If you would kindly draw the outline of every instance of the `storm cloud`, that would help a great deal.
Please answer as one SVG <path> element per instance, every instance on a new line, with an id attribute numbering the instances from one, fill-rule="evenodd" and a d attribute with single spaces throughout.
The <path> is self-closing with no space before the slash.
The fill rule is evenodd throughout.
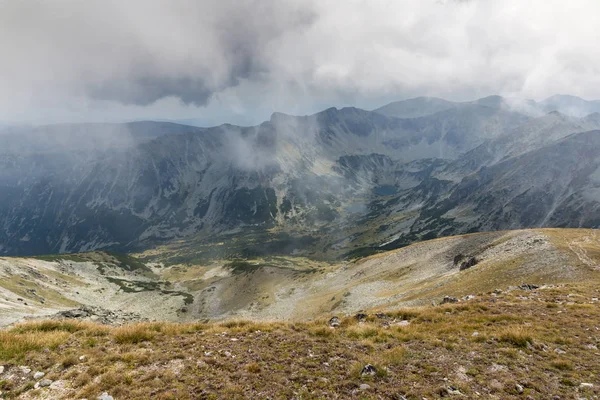
<path id="1" fill-rule="evenodd" d="M 274 111 L 308 113 L 330 105 L 353 105 L 370 108 L 394 100 L 426 94 L 461 101 L 491 94 L 539 99 L 560 92 L 591 98 L 600 98 L 600 50 L 595 32 L 600 20 L 600 3 L 594 0 L 529 0 L 416 1 L 402 0 L 313 0 L 95 1 L 57 1 L 0 1 L 0 119 L 22 121 L 83 119 L 108 120 L 160 117 L 176 118 L 191 117 L 203 119 L 210 123 L 225 121 L 257 123 Z"/>

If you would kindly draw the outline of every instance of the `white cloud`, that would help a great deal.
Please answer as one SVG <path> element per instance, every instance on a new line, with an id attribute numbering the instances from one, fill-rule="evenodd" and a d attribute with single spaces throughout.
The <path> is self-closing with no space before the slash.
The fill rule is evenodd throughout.
<path id="1" fill-rule="evenodd" d="M 331 104 L 373 107 L 386 101 L 420 95 L 433 95 L 453 99 L 468 99 L 495 93 L 512 96 L 542 98 L 557 93 L 568 93 L 589 98 L 600 98 L 600 54 L 596 32 L 600 17 L 600 3 L 594 0 L 478 0 L 467 1 L 403 0 L 339 0 L 140 1 L 85 1 L 66 0 L 58 2 L 34 1 L 0 2 L 0 119 L 30 120 L 172 118 L 194 117 L 213 123 L 229 120 L 248 123 L 263 119 L 274 110 L 304 114 Z"/>

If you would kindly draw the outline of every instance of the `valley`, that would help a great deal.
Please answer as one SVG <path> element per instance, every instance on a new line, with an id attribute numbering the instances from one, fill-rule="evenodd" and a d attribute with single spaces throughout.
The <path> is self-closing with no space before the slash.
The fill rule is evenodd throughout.
<path id="1" fill-rule="evenodd" d="M 28 258 L 0 258 L 0 324 L 7 325 L 29 318 L 50 317 L 59 312 L 80 307 L 99 307 L 115 313 L 129 313 L 129 318 L 119 322 L 150 320 L 181 321 L 247 319 L 269 321 L 290 321 L 309 320 L 335 314 L 349 315 L 363 311 L 392 310 L 441 302 L 446 295 L 458 298 L 525 283 L 540 285 L 580 282 L 599 279 L 600 236 L 595 230 L 577 229 L 541 229 L 480 233 L 432 240 L 414 244 L 403 248 L 345 262 L 323 262 L 301 257 L 278 256 L 229 260 L 217 259 L 201 263 L 168 263 L 174 256 L 156 250 L 129 256 L 100 252 Z"/>

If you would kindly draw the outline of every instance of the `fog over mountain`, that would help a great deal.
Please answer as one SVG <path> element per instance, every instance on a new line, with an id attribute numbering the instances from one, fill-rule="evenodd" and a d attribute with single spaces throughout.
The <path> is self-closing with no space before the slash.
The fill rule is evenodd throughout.
<path id="1" fill-rule="evenodd" d="M 258 252 L 307 255 L 324 258 L 351 257 L 428 238 L 480 230 L 544 226 L 596 227 L 596 134 L 600 119 L 600 97 L 599 58 L 594 31 L 600 5 L 590 0 L 560 1 L 384 1 L 339 3 L 331 1 L 133 1 L 77 2 L 0 2 L 0 121 L 0 208 L 0 253 L 13 255 L 109 249 L 129 251 L 186 240 L 201 246 L 234 238 L 231 249 L 209 251 L 237 254 Z"/>
<path id="2" fill-rule="evenodd" d="M 419 240 L 469 232 L 532 227 L 596 227 L 600 224 L 599 137 L 600 122 L 595 103 L 568 96 L 556 96 L 541 102 L 517 100 L 494 96 L 461 103 L 423 97 L 393 103 L 374 111 L 351 108 L 330 108 L 312 115 L 298 116 L 276 113 L 258 126 L 244 127 L 227 124 L 207 129 L 160 122 L 120 124 L 78 124 L 6 129 L 0 133 L 4 144 L 0 157 L 0 252 L 9 256 L 108 249 L 123 251 L 141 250 L 185 238 L 192 253 L 203 257 L 242 256 L 249 254 L 299 254 L 319 258 L 343 258 L 406 245 Z M 209 244 L 234 239 L 226 249 Z"/>

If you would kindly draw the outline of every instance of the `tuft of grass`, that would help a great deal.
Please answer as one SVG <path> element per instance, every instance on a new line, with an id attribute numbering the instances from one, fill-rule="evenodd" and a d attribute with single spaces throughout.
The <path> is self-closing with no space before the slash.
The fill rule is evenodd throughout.
<path id="1" fill-rule="evenodd" d="M 70 333 L 62 331 L 42 332 L 30 332 L 20 333 L 17 329 L 8 331 L 0 331 L 0 362 L 11 361 L 18 361 L 23 359 L 27 353 L 34 351 L 40 351 L 47 348 L 54 349 L 67 341 Z"/>
<path id="2" fill-rule="evenodd" d="M 563 359 L 558 359 L 551 362 L 551 366 L 559 370 L 565 371 L 569 370 L 573 370 L 573 365 L 571 361 Z"/>
<path id="3" fill-rule="evenodd" d="M 121 344 L 136 344 L 141 342 L 148 341 L 152 340 L 156 335 L 156 331 L 151 324 L 134 324 L 132 325 L 127 325 L 120 327 L 114 329 L 112 333 L 112 337 L 116 343 Z"/>
<path id="4" fill-rule="evenodd" d="M 335 330 L 328 327 L 318 327 L 320 328 L 315 328 L 310 331 L 311 334 L 318 337 L 325 338 L 329 338 L 335 335 Z"/>
<path id="5" fill-rule="evenodd" d="M 405 364 L 406 352 L 405 348 L 401 347 L 395 347 L 383 353 L 382 358 L 388 365 L 399 366 Z"/>
<path id="6" fill-rule="evenodd" d="M 257 363 L 251 363 L 247 365 L 246 366 L 246 370 L 251 373 L 260 373 L 261 371 L 261 366 Z"/>
<path id="7" fill-rule="evenodd" d="M 353 326 L 347 329 L 346 334 L 349 338 L 356 339 L 366 339 L 378 337 L 380 333 L 381 328 L 373 326 Z"/>
<path id="8" fill-rule="evenodd" d="M 72 354 L 64 356 L 61 360 L 60 363 L 63 369 L 66 369 L 77 364 L 78 360 L 76 356 Z"/>
<path id="9" fill-rule="evenodd" d="M 110 329 L 110 327 L 86 321 L 64 320 L 47 320 L 43 321 L 34 321 L 17 324 L 13 329 L 14 332 L 23 333 L 30 333 L 41 332 L 45 333 L 52 332 L 65 332 L 69 333 L 82 332 L 89 336 L 102 336 L 107 334 Z"/>
<path id="10" fill-rule="evenodd" d="M 505 328 L 500 332 L 499 339 L 502 342 L 509 343 L 517 347 L 526 348 L 528 345 L 533 343 L 533 337 L 530 331 L 526 328 L 522 326 L 511 326 Z"/>

